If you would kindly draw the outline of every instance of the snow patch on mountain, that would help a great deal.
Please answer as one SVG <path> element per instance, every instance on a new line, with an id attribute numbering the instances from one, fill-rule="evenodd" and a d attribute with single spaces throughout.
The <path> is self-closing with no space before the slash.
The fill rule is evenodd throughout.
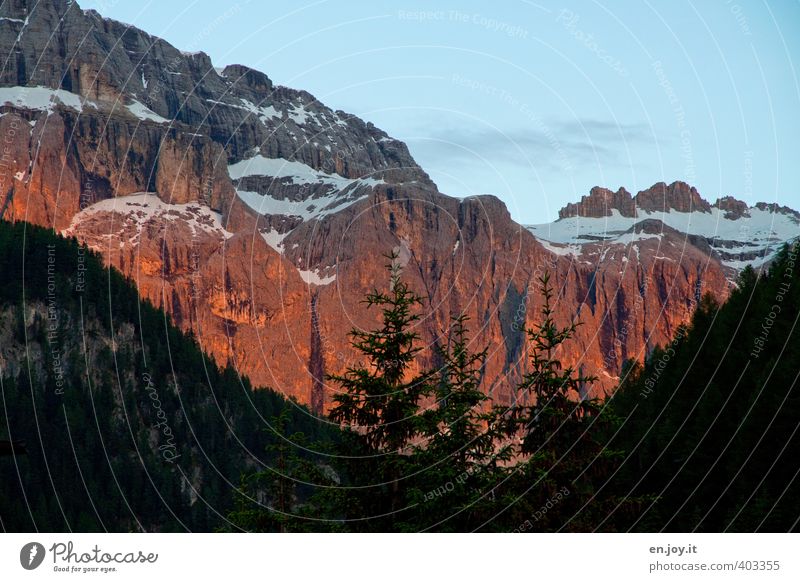
<path id="1" fill-rule="evenodd" d="M 262 230 L 260 234 L 267 244 L 269 246 L 279 253 L 284 254 L 283 241 L 291 231 L 281 233 L 277 230 L 272 228 L 268 230 Z"/>
<path id="2" fill-rule="evenodd" d="M 581 247 L 578 245 L 561 245 L 556 243 L 552 243 L 545 239 L 539 237 L 539 242 L 550 252 L 560 256 L 577 256 L 581 254 Z"/>
<path id="3" fill-rule="evenodd" d="M 39 87 L 16 86 L 14 87 L 0 87 L 0 103 L 7 103 L 17 107 L 35 110 L 52 111 L 53 107 L 58 103 L 82 113 L 84 101 L 79 95 L 60 89 L 55 90 L 47 87 Z"/>
<path id="4" fill-rule="evenodd" d="M 345 178 L 337 174 L 329 174 L 323 171 L 315 169 L 301 162 L 288 160 L 280 158 L 268 158 L 259 154 L 251 158 L 239 162 L 228 167 L 230 177 L 235 180 L 248 176 L 264 176 L 278 179 L 289 178 L 295 184 L 327 184 L 337 189 L 342 190 L 354 184 L 373 186 L 386 183 L 382 180 L 368 177 L 352 179 Z"/>
<path id="5" fill-rule="evenodd" d="M 318 219 L 344 209 L 369 196 L 363 196 L 346 200 L 342 200 L 335 194 L 320 197 L 312 199 L 295 201 L 284 199 L 278 199 L 268 195 L 264 195 L 254 192 L 237 190 L 238 197 L 259 214 L 268 215 L 274 215 L 297 216 L 304 220 Z"/>
<path id="6" fill-rule="evenodd" d="M 242 106 L 240 108 L 248 111 L 260 119 L 262 123 L 266 123 L 273 119 L 281 119 L 282 115 L 273 105 L 263 106 L 258 106 L 243 98 L 241 98 Z M 238 106 L 220 102 L 215 103 L 237 107 Z"/>
<path id="7" fill-rule="evenodd" d="M 139 234 L 145 224 L 155 222 L 171 223 L 179 221 L 189 227 L 194 237 L 202 233 L 218 235 L 225 240 L 234 235 L 223 227 L 220 213 L 198 203 L 170 204 L 163 201 L 154 193 L 138 193 L 131 195 L 118 197 L 100 201 L 87 207 L 74 216 L 69 227 L 61 233 L 66 236 L 72 236 L 80 233 L 79 224 L 93 215 L 105 212 L 121 215 L 124 222 L 122 230 L 118 233 L 109 233 L 110 237 L 123 232 L 126 225 L 136 225 Z M 120 248 L 139 241 L 136 239 L 119 239 Z"/>
<path id="8" fill-rule="evenodd" d="M 725 218 L 725 213 L 714 207 L 711 212 L 653 212 L 639 211 L 639 217 L 623 217 L 616 208 L 611 211 L 612 216 L 596 218 L 578 216 L 561 219 L 551 223 L 533 225 L 526 227 L 538 238 L 561 244 L 583 244 L 600 240 L 615 240 L 641 221 L 648 219 L 655 219 L 682 233 L 703 236 L 707 238 L 748 243 L 757 241 L 763 246 L 800 236 L 800 221 L 791 214 L 775 213 L 754 207 L 750 209 L 750 216 L 736 219 Z"/>
<path id="9" fill-rule="evenodd" d="M 336 279 L 336 273 L 325 277 L 320 276 L 320 269 L 308 270 L 302 270 L 298 269 L 298 272 L 303 281 L 310 285 L 323 286 L 333 283 Z"/>
<path id="10" fill-rule="evenodd" d="M 133 102 L 125 107 L 134 115 L 134 116 L 141 120 L 153 121 L 159 123 L 170 123 L 170 121 L 157 114 L 138 101 L 133 100 Z"/>
<path id="11" fill-rule="evenodd" d="M 287 112 L 289 119 L 292 119 L 296 124 L 300 125 L 304 124 L 311 119 L 314 118 L 314 114 L 308 111 L 301 105 L 291 105 Z"/>
<path id="12" fill-rule="evenodd" d="M 305 220 L 320 218 L 343 209 L 369 196 L 361 187 L 371 187 L 386 183 L 382 180 L 367 178 L 350 179 L 334 174 L 329 174 L 297 161 L 265 157 L 259 154 L 251 158 L 228 166 L 229 174 L 234 181 L 249 176 L 267 177 L 280 182 L 288 181 L 294 185 L 303 185 L 328 186 L 329 190 L 326 194 L 299 200 L 279 199 L 269 195 L 250 191 L 237 189 L 238 196 L 251 208 L 260 214 L 297 216 Z"/>

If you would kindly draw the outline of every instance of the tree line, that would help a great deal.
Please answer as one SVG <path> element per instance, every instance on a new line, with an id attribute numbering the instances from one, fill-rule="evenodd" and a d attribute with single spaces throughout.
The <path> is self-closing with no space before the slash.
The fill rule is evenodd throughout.
<path id="1" fill-rule="evenodd" d="M 578 396 L 594 380 L 561 363 L 555 352 L 572 337 L 578 322 L 560 328 L 553 319 L 553 290 L 549 273 L 540 276 L 543 304 L 537 326 L 527 330 L 530 364 L 511 404 L 499 404 L 480 389 L 487 350 L 471 351 L 467 317 L 453 319 L 445 348 L 438 348 L 438 367 L 413 373 L 420 349 L 414 327 L 423 299 L 409 288 L 394 257 L 389 257 L 390 281 L 388 291 L 373 290 L 365 299 L 366 307 L 380 310 L 381 327 L 372 331 L 352 330 L 351 341 L 363 362 L 327 379 L 337 388 L 330 416 L 344 431 L 331 457 L 331 470 L 317 492 L 301 491 L 315 473 L 308 464 L 292 458 L 295 449 L 287 450 L 286 471 L 278 478 L 262 472 L 246 479 L 231 519 L 245 529 L 267 531 L 509 531 L 544 530 L 583 531 L 594 529 L 615 507 L 618 513 L 601 528 L 611 530 L 627 527 L 645 498 L 626 495 L 609 478 L 621 463 L 622 453 L 608 443 L 619 427 L 619 418 L 598 400 Z"/>

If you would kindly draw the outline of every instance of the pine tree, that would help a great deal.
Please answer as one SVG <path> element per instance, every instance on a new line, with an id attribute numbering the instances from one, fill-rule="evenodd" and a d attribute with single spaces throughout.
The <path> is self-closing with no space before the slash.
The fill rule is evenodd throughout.
<path id="1" fill-rule="evenodd" d="M 597 377 L 580 374 L 572 367 L 563 365 L 558 355 L 559 348 L 572 337 L 579 323 L 574 321 L 563 327 L 556 325 L 552 306 L 553 292 L 549 273 L 545 272 L 539 279 L 543 300 L 540 323 L 527 331 L 530 354 L 530 370 L 517 387 L 516 401 L 508 408 L 496 408 L 503 421 L 506 435 L 517 442 L 515 449 L 518 463 L 504 489 L 504 502 L 512 507 L 494 526 L 503 523 L 511 529 L 530 531 L 567 529 L 581 531 L 590 530 L 602 522 L 608 511 L 620 502 L 606 482 L 619 462 L 621 453 L 607 447 L 607 439 L 611 436 L 618 421 L 603 409 L 599 401 L 586 396 L 587 390 Z M 603 527 L 614 528 L 610 522 Z"/>
<path id="2" fill-rule="evenodd" d="M 388 293 L 374 289 L 364 300 L 368 308 L 377 307 L 381 309 L 381 326 L 373 331 L 351 330 L 352 346 L 366 358 L 365 364 L 348 368 L 343 375 L 330 375 L 327 379 L 338 384 L 342 390 L 335 397 L 330 417 L 350 431 L 350 446 L 356 446 L 367 457 L 350 468 L 350 474 L 363 488 L 352 490 L 351 505 L 367 513 L 361 517 L 393 514 L 408 507 L 404 493 L 407 488 L 401 481 L 406 475 L 413 474 L 411 453 L 424 435 L 424 420 L 420 413 L 421 401 L 432 394 L 431 372 L 426 371 L 413 375 L 411 368 L 420 349 L 414 345 L 419 337 L 413 326 L 420 316 L 414 311 L 423 301 L 401 278 L 401 268 L 394 253 L 389 258 L 390 283 Z M 369 527 L 381 527 L 377 519 Z"/>

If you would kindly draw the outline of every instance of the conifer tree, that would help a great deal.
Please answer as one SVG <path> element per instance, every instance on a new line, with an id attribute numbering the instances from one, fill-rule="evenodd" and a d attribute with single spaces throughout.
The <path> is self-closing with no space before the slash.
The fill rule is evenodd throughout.
<path id="1" fill-rule="evenodd" d="M 575 436 L 570 429 L 580 426 L 581 421 L 594 411 L 597 402 L 582 397 L 588 386 L 598 379 L 594 376 L 584 376 L 572 367 L 564 367 L 556 352 L 568 339 L 572 338 L 579 323 L 574 321 L 562 328 L 555 325 L 552 304 L 553 292 L 549 272 L 544 272 L 539 281 L 544 302 L 541 311 L 541 321 L 533 328 L 526 331 L 531 348 L 529 362 L 532 370 L 524 376 L 522 383 L 517 387 L 518 393 L 523 393 L 533 403 L 529 406 L 512 407 L 512 413 L 521 424 L 522 432 L 521 453 L 528 455 L 540 452 L 545 444 L 556 439 L 571 443 Z M 572 420 L 577 421 L 574 427 L 567 423 Z"/>
<path id="2" fill-rule="evenodd" d="M 270 431 L 274 441 L 265 447 L 270 456 L 271 465 L 264 470 L 242 476 L 235 500 L 235 509 L 227 517 L 232 529 L 253 532 L 278 532 L 323 531 L 336 529 L 334 513 L 338 504 L 336 500 L 335 477 L 319 463 L 308 458 L 302 453 L 313 446 L 302 431 L 289 434 L 291 419 L 290 409 L 286 406 L 278 416 L 272 418 Z"/>
<path id="3" fill-rule="evenodd" d="M 504 502 L 512 507 L 494 526 L 504 523 L 512 529 L 520 528 L 525 531 L 592 529 L 618 501 L 606 483 L 619 461 L 620 453 L 605 446 L 618 422 L 608 412 L 604 412 L 598 400 L 587 397 L 588 387 L 598 378 L 585 375 L 561 363 L 559 348 L 572 337 L 579 323 L 574 321 L 561 328 L 555 323 L 552 302 L 554 294 L 549 273 L 545 272 L 539 279 L 543 300 L 541 319 L 534 328 L 527 330 L 530 369 L 517 388 L 516 401 L 508 408 L 495 407 L 502 419 L 506 435 L 517 443 L 515 449 L 518 462 L 504 489 Z"/>
<path id="4" fill-rule="evenodd" d="M 419 334 L 412 328 L 419 318 L 415 310 L 423 301 L 402 278 L 397 254 L 388 255 L 390 279 L 388 292 L 373 290 L 364 301 L 368 308 L 376 307 L 381 310 L 381 323 L 378 329 L 370 331 L 355 329 L 350 332 L 353 347 L 365 357 L 366 363 L 348 368 L 342 375 L 332 375 L 327 378 L 341 387 L 329 416 L 350 431 L 350 442 L 363 452 L 365 458 L 354 463 L 349 472 L 354 480 L 362 479 L 352 491 L 352 507 L 361 507 L 367 517 L 393 514 L 407 507 L 406 497 L 407 483 L 401 483 L 404 477 L 414 473 L 411 453 L 424 435 L 424 420 L 420 413 L 421 401 L 432 394 L 431 371 L 412 374 L 411 369 L 420 348 L 415 345 Z M 379 527 L 380 520 L 375 520 L 369 527 Z"/>
<path id="5" fill-rule="evenodd" d="M 461 470 L 469 470 L 474 463 L 481 463 L 491 452 L 491 441 L 484 437 L 486 433 L 481 426 L 485 416 L 481 409 L 490 398 L 479 388 L 488 349 L 471 353 L 465 323 L 469 318 L 463 315 L 454 319 L 449 334 L 447 347 L 439 349 L 441 364 L 440 379 L 435 391 L 437 406 L 428 411 L 427 417 L 431 425 L 431 437 L 427 443 L 427 449 L 450 457 L 451 464 Z"/>
<path id="6" fill-rule="evenodd" d="M 800 432 L 797 427 L 800 403 L 797 393 L 800 345 L 800 270 L 796 266 L 800 243 L 782 246 L 767 270 L 743 269 L 728 300 L 720 306 L 708 296 L 699 303 L 688 329 L 681 329 L 669 345 L 653 351 L 643 365 L 632 367 L 610 402 L 620 416 L 630 418 L 616 440 L 631 453 L 618 477 L 634 495 L 646 494 L 655 498 L 629 526 L 638 531 L 796 531 L 800 518 L 796 500 L 800 492 L 796 459 L 800 453 Z"/>
<path id="7" fill-rule="evenodd" d="M 433 529 L 437 531 L 467 531 L 490 512 L 494 486 L 504 474 L 502 466 L 510 460 L 510 449 L 497 444 L 504 438 L 497 430 L 496 418 L 490 405 L 491 398 L 480 389 L 487 353 L 487 348 L 472 353 L 466 325 L 469 317 L 462 315 L 453 319 L 448 335 L 446 347 L 438 350 L 441 363 L 438 383 L 435 390 L 436 404 L 425 412 L 427 435 L 425 443 L 417 452 L 425 471 L 420 478 L 420 529 Z"/>

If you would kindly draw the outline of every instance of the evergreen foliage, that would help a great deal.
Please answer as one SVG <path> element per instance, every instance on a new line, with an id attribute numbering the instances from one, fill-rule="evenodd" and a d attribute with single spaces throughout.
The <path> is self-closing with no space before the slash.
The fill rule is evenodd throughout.
<path id="1" fill-rule="evenodd" d="M 369 529 L 384 529 L 404 519 L 403 514 L 413 506 L 408 497 L 409 477 L 415 474 L 414 452 L 424 435 L 424 419 L 420 412 L 422 401 L 433 393 L 432 374 L 426 371 L 414 374 L 412 368 L 420 348 L 414 345 L 419 337 L 413 326 L 420 318 L 415 309 L 423 302 L 401 277 L 401 268 L 395 254 L 388 256 L 390 279 L 388 292 L 375 290 L 368 294 L 364 302 L 368 308 L 377 307 L 381 312 L 381 327 L 373 331 L 351 330 L 352 346 L 366 359 L 363 364 L 350 367 L 341 375 L 331 375 L 327 379 L 340 387 L 329 417 L 348 429 L 348 449 L 343 456 L 350 457 L 353 449 L 360 453 L 359 458 L 354 458 L 344 467 L 352 481 L 345 497 L 347 519 L 357 519 Z"/>
<path id="2" fill-rule="evenodd" d="M 687 329 L 679 329 L 672 344 L 653 351 L 644 365 L 628 362 L 620 388 L 610 401 L 616 413 L 628 420 L 615 441 L 618 447 L 631 451 L 619 477 L 632 494 L 646 493 L 654 497 L 631 526 L 642 531 L 796 531 L 800 514 L 796 501 L 800 493 L 799 467 L 800 449 L 798 376 L 800 372 L 800 271 L 797 266 L 798 244 L 781 249 L 768 272 L 759 276 L 749 267 L 743 271 L 728 301 L 720 306 L 709 297 L 704 297 Z"/>

